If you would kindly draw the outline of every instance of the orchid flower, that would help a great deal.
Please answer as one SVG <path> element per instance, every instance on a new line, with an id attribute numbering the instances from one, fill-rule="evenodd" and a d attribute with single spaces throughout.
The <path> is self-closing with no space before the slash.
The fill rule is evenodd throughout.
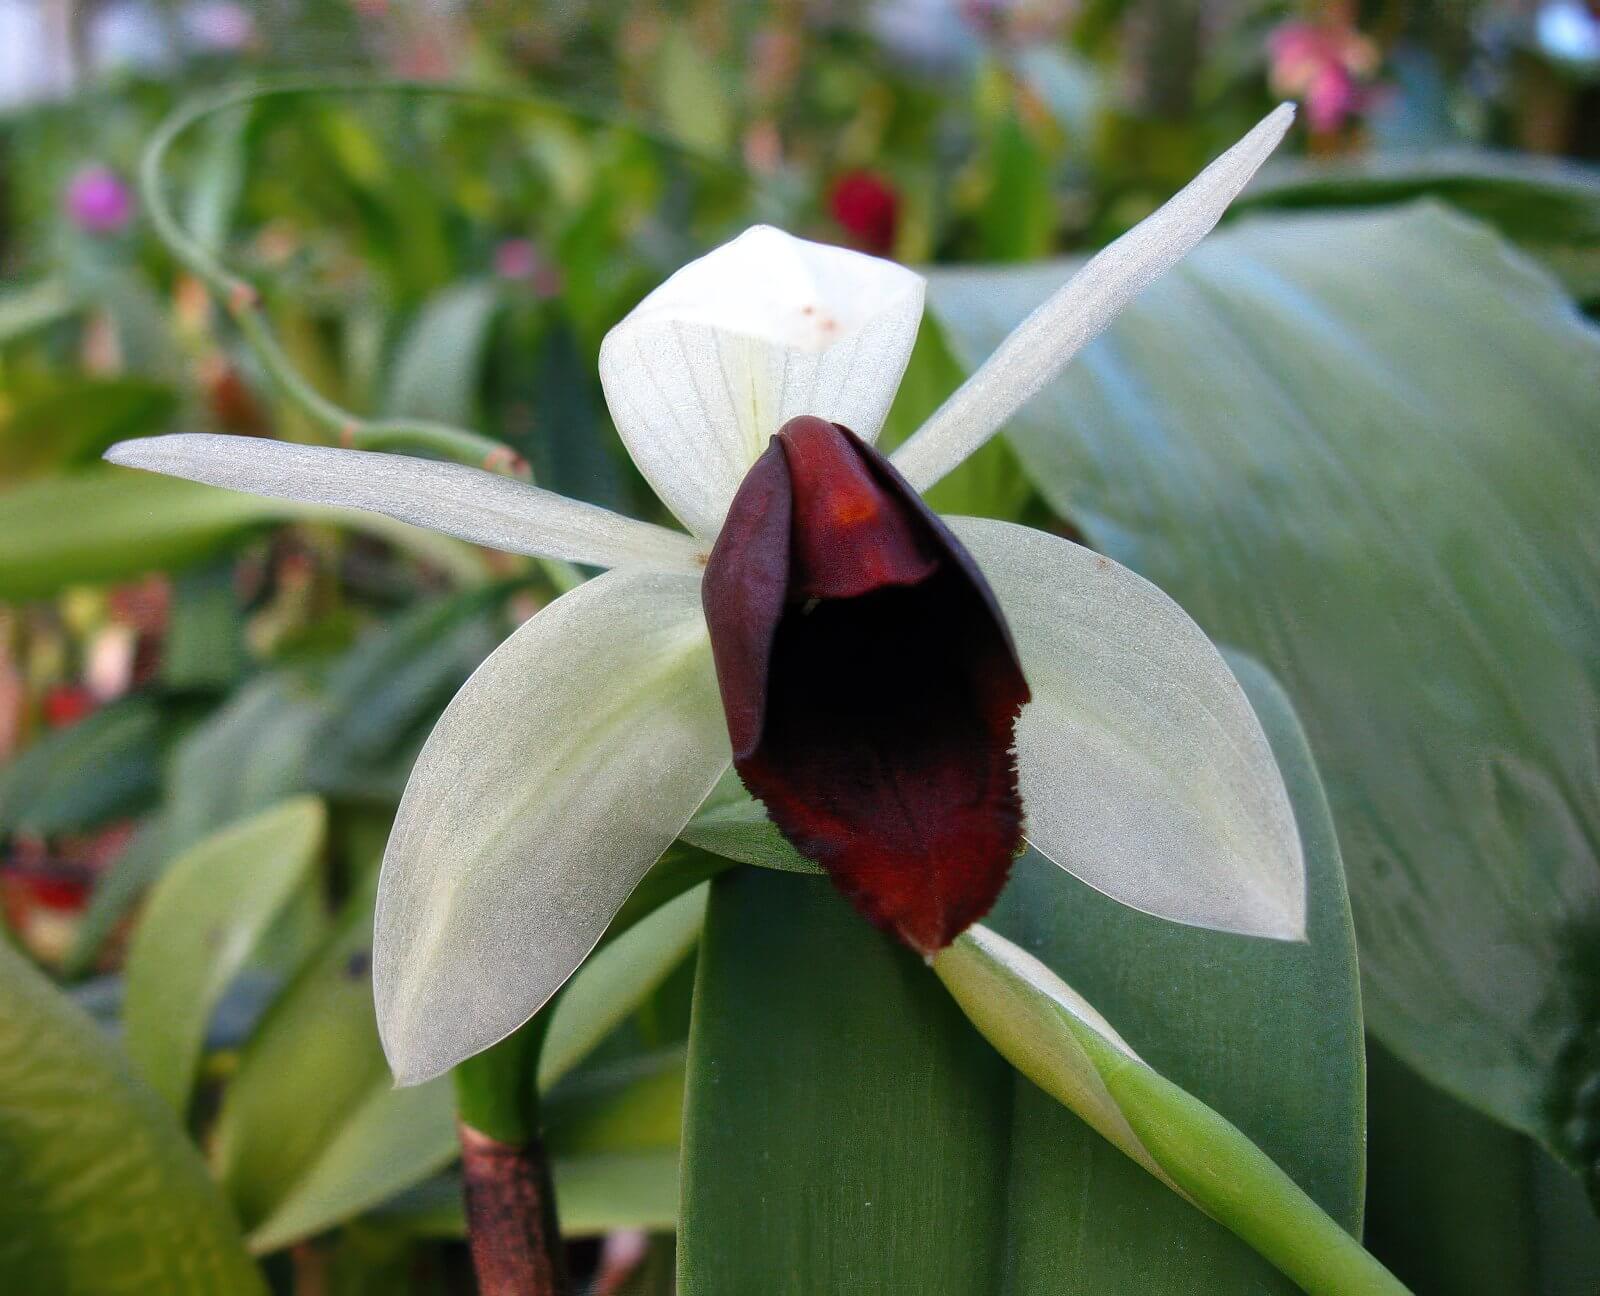
<path id="1" fill-rule="evenodd" d="M 683 829 L 731 764 L 795 848 L 822 866 L 866 917 L 929 957 L 991 906 L 1024 842 L 1116 900 L 1174 921 L 1272 938 L 1304 938 L 1304 868 L 1290 804 L 1261 727 L 1216 649 L 1172 600 L 1108 558 L 1052 535 L 1001 521 L 935 517 L 919 497 L 997 431 L 1138 293 L 1200 240 L 1282 137 L 1293 114 L 1282 106 L 1157 213 L 1088 262 L 889 458 L 873 448 L 919 330 L 924 280 L 892 262 L 757 227 L 683 268 L 646 297 L 603 341 L 599 369 L 609 408 L 633 460 L 686 531 L 648 524 L 471 467 L 393 455 L 215 435 L 172 435 L 120 443 L 111 461 L 238 490 L 372 510 L 492 547 L 608 568 L 537 612 L 480 666 L 444 712 L 411 772 L 382 867 L 373 968 L 381 1036 L 398 1082 L 420 1083 L 509 1035 L 541 1008 L 586 957 L 633 888 Z"/>

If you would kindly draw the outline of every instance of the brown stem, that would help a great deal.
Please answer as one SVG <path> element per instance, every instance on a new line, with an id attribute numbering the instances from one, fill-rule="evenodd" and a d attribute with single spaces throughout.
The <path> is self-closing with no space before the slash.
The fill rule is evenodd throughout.
<path id="1" fill-rule="evenodd" d="M 541 1139 L 518 1143 L 502 1142 L 463 1123 L 457 1123 L 462 1152 L 464 1195 L 470 1247 L 481 1296 L 570 1296 L 571 1289 L 567 1274 L 548 1159 Z"/>

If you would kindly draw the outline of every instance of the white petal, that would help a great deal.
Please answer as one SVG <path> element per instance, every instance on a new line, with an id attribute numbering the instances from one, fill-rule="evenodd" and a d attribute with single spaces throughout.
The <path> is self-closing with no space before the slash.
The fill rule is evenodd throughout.
<path id="1" fill-rule="evenodd" d="M 551 557 L 603 567 L 637 567 L 689 573 L 701 570 L 698 557 L 705 547 L 685 535 L 479 469 L 403 455 L 301 445 L 259 438 L 205 434 L 178 434 L 122 441 L 104 455 L 111 462 L 244 492 L 284 499 L 367 510 L 504 551 Z"/>
<path id="2" fill-rule="evenodd" d="M 799 240 L 771 227 L 759 226 L 678 271 L 640 303 L 605 339 L 599 369 L 611 413 L 635 462 L 673 513 L 697 535 L 712 541 L 743 475 L 786 420 L 805 413 L 841 423 L 869 441 L 877 436 L 910 356 L 922 312 L 925 283 L 920 276 L 894 263 L 840 248 Z"/>
<path id="3" fill-rule="evenodd" d="M 1282 139 L 1294 117 L 1294 106 L 1284 103 L 1159 210 L 1092 258 L 1060 289 L 1034 311 L 892 457 L 896 466 L 917 490 L 927 490 L 987 440 L 1117 316 L 1147 286 L 1178 262 L 1213 228 L 1232 201 Z"/>
<path id="4" fill-rule="evenodd" d="M 1217 650 L 1183 610 L 1156 587 L 1103 555 L 1031 528 L 991 520 L 947 518 L 990 582 L 1011 628 L 1033 696 L 1017 726 L 1017 751 L 1028 841 L 1087 884 L 1134 908 L 1182 923 L 1282 939 L 1305 938 L 1305 866 L 1289 797 L 1260 723 Z"/>
<path id="5" fill-rule="evenodd" d="M 392 1070 L 401 1085 L 424 1081 L 511 1033 L 541 1007 L 584 959 L 638 881 L 678 834 L 731 759 L 695 579 L 655 573 L 609 572 L 563 596 L 523 625 L 470 678 L 442 716 L 413 768 L 386 852 L 378 897 L 373 974 L 380 1032 Z"/>

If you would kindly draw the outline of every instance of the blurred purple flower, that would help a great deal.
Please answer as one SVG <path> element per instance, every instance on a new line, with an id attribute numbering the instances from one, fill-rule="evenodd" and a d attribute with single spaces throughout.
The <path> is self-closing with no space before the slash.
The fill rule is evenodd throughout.
<path id="1" fill-rule="evenodd" d="M 1370 88 L 1366 83 L 1377 69 L 1379 57 L 1375 43 L 1357 30 L 1347 15 L 1336 11 L 1319 20 L 1292 20 L 1277 27 L 1268 39 L 1271 85 L 1274 93 L 1298 99 L 1306 106 L 1308 124 L 1313 134 L 1326 135 L 1336 133 L 1348 119 L 1359 114 L 1370 103 Z"/>
<path id="2" fill-rule="evenodd" d="M 118 233 L 127 227 L 133 216 L 134 200 L 131 190 L 115 171 L 103 164 L 91 164 L 78 171 L 68 184 L 65 196 L 65 205 L 68 218 L 80 229 L 91 234 L 106 235 Z"/>

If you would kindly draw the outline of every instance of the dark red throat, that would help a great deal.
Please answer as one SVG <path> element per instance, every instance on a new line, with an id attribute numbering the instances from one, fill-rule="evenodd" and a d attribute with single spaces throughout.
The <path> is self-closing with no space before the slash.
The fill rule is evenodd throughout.
<path id="1" fill-rule="evenodd" d="M 707 565 L 703 598 L 737 771 L 796 850 L 819 863 L 865 917 L 929 957 L 990 909 L 1021 844 L 1022 812 L 1013 753 L 1015 722 L 1030 694 L 998 605 L 972 559 L 887 460 L 845 428 L 810 416 L 787 422 L 742 482 Z"/>

